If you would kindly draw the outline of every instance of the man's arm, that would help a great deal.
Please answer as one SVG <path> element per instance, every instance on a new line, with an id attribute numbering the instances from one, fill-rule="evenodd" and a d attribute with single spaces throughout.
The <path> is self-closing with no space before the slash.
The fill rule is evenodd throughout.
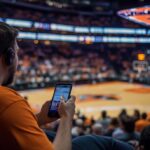
<path id="1" fill-rule="evenodd" d="M 71 136 L 72 121 L 75 111 L 75 97 L 72 96 L 70 100 L 69 101 L 65 103 L 65 102 L 63 99 L 61 102 L 58 109 L 60 117 L 61 117 L 59 127 L 57 132 L 56 137 L 54 141 L 54 149 L 57 150 L 71 150 L 72 147 Z"/>
<path id="2" fill-rule="evenodd" d="M 54 149 L 57 150 L 71 150 L 71 135 L 72 121 L 75 111 L 75 97 L 73 96 L 71 96 L 70 101 L 69 99 L 66 103 L 64 102 L 66 101 L 62 100 L 59 106 L 58 111 L 60 116 L 60 120 L 59 127 L 57 132 L 56 137 L 53 144 L 54 144 Z M 43 106 L 40 113 L 38 114 L 37 115 L 38 124 L 40 125 L 44 125 L 45 123 L 49 123 L 53 121 L 57 120 L 57 118 L 50 118 L 47 116 L 48 112 L 49 104 L 51 102 L 46 102 Z"/>
<path id="3" fill-rule="evenodd" d="M 60 121 L 59 127 L 57 132 L 56 137 L 53 144 L 54 144 L 54 150 L 71 150 L 72 145 L 70 144 L 72 143 L 71 138 L 72 140 L 71 136 L 72 120 L 66 118 L 62 118 Z"/>

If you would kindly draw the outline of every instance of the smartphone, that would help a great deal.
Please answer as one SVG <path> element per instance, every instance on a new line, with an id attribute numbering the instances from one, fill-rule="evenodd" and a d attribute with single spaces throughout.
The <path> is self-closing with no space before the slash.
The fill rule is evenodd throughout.
<path id="1" fill-rule="evenodd" d="M 59 117 L 58 108 L 62 95 L 66 101 L 70 98 L 70 96 L 72 88 L 72 84 L 56 84 L 54 92 L 51 103 L 49 108 L 48 115 L 50 117 Z"/>

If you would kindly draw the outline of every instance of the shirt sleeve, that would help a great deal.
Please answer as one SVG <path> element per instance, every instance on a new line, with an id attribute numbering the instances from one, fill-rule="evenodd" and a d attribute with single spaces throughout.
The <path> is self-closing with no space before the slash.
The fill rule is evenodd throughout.
<path id="1" fill-rule="evenodd" d="M 25 101 L 21 100 L 14 103 L 5 110 L 2 117 L 3 118 L 4 126 L 5 133 L 7 133 L 8 141 L 10 142 L 8 142 L 12 148 L 23 150 L 53 150 L 53 146 L 51 142 L 48 139 L 45 134 L 40 128 L 38 125 L 35 115 L 33 114 L 31 109 Z"/>

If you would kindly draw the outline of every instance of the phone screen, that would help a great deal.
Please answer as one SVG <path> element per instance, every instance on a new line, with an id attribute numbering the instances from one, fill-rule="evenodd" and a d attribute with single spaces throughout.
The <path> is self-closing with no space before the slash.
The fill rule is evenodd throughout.
<path id="1" fill-rule="evenodd" d="M 59 85 L 56 85 L 54 94 L 52 100 L 52 101 L 49 112 L 49 116 L 53 115 L 52 116 L 58 115 L 58 112 L 57 112 L 60 101 L 62 96 L 63 96 L 65 100 L 68 100 L 69 99 L 72 87 L 72 85 L 70 84 L 63 84 L 65 85 L 61 84 L 57 84 Z"/>

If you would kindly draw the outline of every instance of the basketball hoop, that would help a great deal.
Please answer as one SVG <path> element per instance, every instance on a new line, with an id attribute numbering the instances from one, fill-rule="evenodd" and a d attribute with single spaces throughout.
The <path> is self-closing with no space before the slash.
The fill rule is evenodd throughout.
<path id="1" fill-rule="evenodd" d="M 148 67 L 149 65 L 147 61 L 139 61 L 137 60 L 133 62 L 133 70 L 139 72 L 137 73 L 146 72 L 148 71 Z"/>

